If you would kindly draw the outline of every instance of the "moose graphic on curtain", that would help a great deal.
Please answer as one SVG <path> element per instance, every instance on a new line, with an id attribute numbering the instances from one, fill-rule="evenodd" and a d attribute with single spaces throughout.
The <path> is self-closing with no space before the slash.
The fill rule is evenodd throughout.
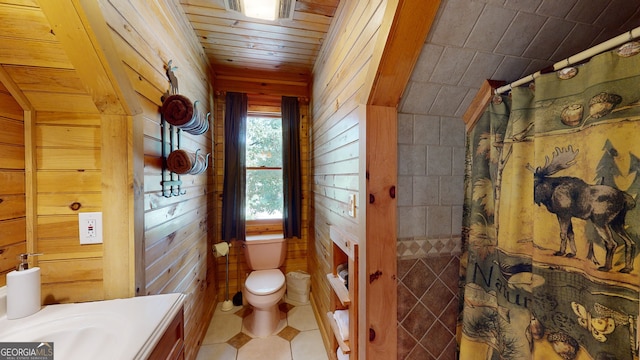
<path id="1" fill-rule="evenodd" d="M 638 323 L 640 284 L 640 160 L 640 56 L 625 56 L 617 50 L 598 55 L 579 67 L 542 75 L 530 87 L 516 88 L 508 95 L 497 95 L 468 136 L 465 185 L 466 189 L 463 225 L 463 254 L 461 258 L 461 305 L 458 331 L 460 359 L 638 359 Z"/>

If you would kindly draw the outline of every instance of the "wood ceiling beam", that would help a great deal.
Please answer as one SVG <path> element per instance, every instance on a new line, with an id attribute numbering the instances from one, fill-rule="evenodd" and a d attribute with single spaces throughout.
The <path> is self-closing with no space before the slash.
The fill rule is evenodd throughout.
<path id="1" fill-rule="evenodd" d="M 214 84 L 214 90 L 217 92 L 223 92 L 230 91 L 261 95 L 275 96 L 279 97 L 284 96 L 293 96 L 305 98 L 309 98 L 309 75 L 300 73 L 292 73 L 276 71 L 245 70 L 241 71 L 228 67 L 217 67 Z"/>
<path id="2" fill-rule="evenodd" d="M 244 79 L 230 80 L 218 79 L 215 83 L 215 91 L 228 91 L 249 93 L 256 94 L 282 96 L 309 97 L 308 87 L 306 84 L 300 86 L 284 84 L 268 83 L 259 78 L 248 78 Z"/>
<path id="3" fill-rule="evenodd" d="M 387 9 L 379 34 L 389 34 L 379 38 L 374 51 L 372 64 L 378 64 L 377 68 L 371 70 L 375 74 L 368 76 L 371 85 L 366 88 L 370 89 L 367 104 L 372 105 L 397 107 L 406 86 L 419 56 L 440 4 L 440 0 L 397 0 L 388 2 Z"/>
<path id="4" fill-rule="evenodd" d="M 99 111 L 103 114 L 133 115 L 141 112 L 134 90 L 127 77 L 120 59 L 113 43 L 110 32 L 97 3 L 91 0 L 38 0 L 41 8 L 49 22 L 53 32 L 58 39 Z"/>
<path id="5" fill-rule="evenodd" d="M 4 65 L 0 65 L 0 81 L 7 89 L 12 96 L 21 107 L 25 111 L 33 111 L 34 107 L 25 95 L 21 88 L 14 81 L 7 71 Z"/>

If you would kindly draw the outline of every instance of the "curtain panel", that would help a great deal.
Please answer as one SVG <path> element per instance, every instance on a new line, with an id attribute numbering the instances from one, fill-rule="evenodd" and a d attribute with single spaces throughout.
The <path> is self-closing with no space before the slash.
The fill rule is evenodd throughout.
<path id="1" fill-rule="evenodd" d="M 247 101 L 247 95 L 243 93 L 228 92 L 226 96 L 225 105 L 224 134 L 225 138 L 224 173 L 222 203 L 222 239 L 228 242 L 232 240 L 244 240 L 246 225 L 245 207 L 246 165 L 245 161 L 246 155 L 246 127 L 248 106 Z"/>
<path id="2" fill-rule="evenodd" d="M 509 96 L 496 96 L 467 138 L 461 281 L 461 312 L 458 326 L 460 359 L 638 359 L 638 324 L 640 277 L 638 246 L 640 239 L 640 119 L 640 55 L 626 57 L 615 50 L 596 56 L 582 66 L 540 76 L 531 87 L 514 89 Z"/>
<path id="3" fill-rule="evenodd" d="M 281 107 L 283 140 L 283 229 L 285 238 L 296 237 L 301 238 L 302 191 L 300 143 L 300 116 L 299 103 L 297 97 L 289 97 L 283 96 Z"/>

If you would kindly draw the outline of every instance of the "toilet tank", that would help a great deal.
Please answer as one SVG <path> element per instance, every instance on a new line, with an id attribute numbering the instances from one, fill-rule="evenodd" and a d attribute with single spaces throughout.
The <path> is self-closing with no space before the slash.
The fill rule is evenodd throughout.
<path id="1" fill-rule="evenodd" d="M 286 240 L 280 235 L 260 235 L 258 236 L 248 236 L 245 241 L 244 250 L 245 259 L 248 267 L 252 270 L 257 270 L 276 269 L 283 265 L 286 255 Z"/>

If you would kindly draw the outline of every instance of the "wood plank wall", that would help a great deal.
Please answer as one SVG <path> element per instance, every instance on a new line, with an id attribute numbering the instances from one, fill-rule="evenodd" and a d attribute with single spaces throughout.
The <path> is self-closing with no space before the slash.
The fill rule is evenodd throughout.
<path id="1" fill-rule="evenodd" d="M 104 299 L 103 284 L 103 244 L 79 245 L 78 213 L 102 211 L 103 201 L 101 191 L 102 162 L 101 157 L 101 120 L 99 114 L 93 114 L 70 112 L 36 112 L 35 120 L 37 229 L 34 250 L 43 254 L 38 260 L 42 276 L 42 293 L 45 304 L 63 302 L 72 302 L 98 300 Z"/>
<path id="2" fill-rule="evenodd" d="M 6 274 L 16 268 L 18 255 L 26 251 L 26 209 L 25 176 L 24 117 L 22 109 L 8 91 L 6 87 L 0 83 L 0 128 L 4 130 L 0 132 L 0 179 L 3 185 L 0 190 L 0 286 L 6 285 Z"/>
<path id="3" fill-rule="evenodd" d="M 0 227 L 3 234 L 0 245 L 0 286 L 6 282 L 5 274 L 16 265 L 15 255 L 28 249 L 26 242 L 30 221 L 34 222 L 32 250 L 45 253 L 37 263 L 42 269 L 44 303 L 88 301 L 106 299 L 103 245 L 80 245 L 78 239 L 77 212 L 105 210 L 103 167 L 111 155 L 103 153 L 105 121 L 110 121 L 109 116 L 101 116 L 90 94 L 61 46 L 37 1 L 33 0 L 0 0 L 0 29 L 6 36 L 0 56 L 0 81 L 11 84 L 11 89 L 0 87 L 0 122 L 4 130 L 0 137 L 0 177 L 9 185 L 0 190 Z M 126 75 L 138 94 L 131 100 L 143 113 L 128 118 L 135 128 L 144 129 L 123 153 L 144 152 L 144 206 L 145 244 L 137 255 L 142 268 L 140 295 L 183 291 L 189 296 L 185 307 L 186 359 L 192 359 L 205 332 L 215 303 L 215 276 L 210 247 L 213 235 L 212 169 L 205 175 L 184 178 L 186 195 L 169 199 L 162 197 L 160 189 L 161 150 L 159 121 L 160 96 L 169 88 L 164 66 L 171 59 L 180 82 L 180 93 L 200 102 L 206 112 L 212 107 L 211 86 L 207 60 L 184 15 L 174 1 L 100 0 L 100 8 L 109 27 L 108 34 L 98 33 L 100 40 L 114 41 L 107 48 L 116 48 Z M 182 148 L 212 152 L 212 131 L 202 136 L 183 136 Z M 29 139 L 34 175 L 33 196 L 28 205 L 25 176 L 25 135 Z M 35 220 L 24 219 L 31 205 Z M 30 110 L 29 124 L 23 117 L 23 110 Z M 119 279 L 118 283 L 129 284 L 131 279 Z M 122 218 L 124 224 L 138 219 Z M 143 169 L 129 169 L 133 174 Z M 142 153 L 131 156 L 142 158 Z"/>
<path id="4" fill-rule="evenodd" d="M 35 124 L 37 118 L 34 109 L 46 111 L 49 107 L 64 110 L 74 106 L 74 101 L 60 101 L 60 95 L 65 92 L 77 101 L 78 108 L 88 104 L 85 100 L 90 98 L 78 90 L 78 79 L 73 80 L 74 72 L 36 1 L 22 1 L 2 0 L 0 4 L 0 28 L 6 36 L 0 55 L 0 76 L 2 83 L 2 119 L 9 130 L 1 141 L 2 175 L 9 186 L 1 191 L 5 210 L 1 211 L 3 220 L 2 238 L 0 248 L 0 272 L 4 274 L 16 266 L 18 253 L 28 251 L 38 251 L 37 227 L 35 223 L 47 215 L 37 219 L 37 183 L 35 179 L 38 164 L 47 164 L 50 155 L 63 150 L 64 146 L 44 147 L 37 142 L 48 136 L 44 134 L 37 139 Z M 55 212 L 61 197 L 44 196 L 45 211 Z M 43 297 L 49 297 L 48 285 L 50 270 L 45 264 L 43 271 Z M 6 283 L 6 276 L 1 276 L 0 285 Z M 61 285 L 61 292 L 67 290 Z M 24 118 L 26 110 L 29 118 Z M 90 101 L 86 108 L 91 109 Z M 17 179 L 20 172 L 22 179 Z M 65 235 L 60 234 L 58 240 Z"/>
<path id="5" fill-rule="evenodd" d="M 179 93 L 198 103 L 205 113 L 213 109 L 207 61 L 201 48 L 175 2 L 167 0 L 152 2 L 141 0 L 101 0 L 103 13 L 112 32 L 113 40 L 124 63 L 125 70 L 138 95 L 138 100 L 143 111 L 140 121 L 144 121 L 144 241 L 142 258 L 144 273 L 144 282 L 138 285 L 138 295 L 180 292 L 188 294 L 185 306 L 185 327 L 186 359 L 193 359 L 208 326 L 216 301 L 214 268 L 211 247 L 214 226 L 212 189 L 213 183 L 213 167 L 209 168 L 205 174 L 182 176 L 184 195 L 168 198 L 163 196 L 160 183 L 162 179 L 161 104 L 161 95 L 170 88 L 164 66 L 171 60 L 179 81 Z M 205 134 L 196 136 L 183 132 L 181 136 L 181 148 L 191 151 L 199 149 L 204 153 L 211 153 L 213 149 L 213 128 Z"/>
<path id="6" fill-rule="evenodd" d="M 1 22 L 2 33 L 11 35 L 4 44 L 0 61 L 2 81 L 20 105 L 20 111 L 28 111 L 29 117 L 24 119 L 24 127 L 18 141 L 25 146 L 22 150 L 22 165 L 28 175 L 24 180 L 27 203 L 20 206 L 16 204 L 16 210 L 26 207 L 28 215 L 23 225 L 29 240 L 24 250 L 44 253 L 36 262 L 42 269 L 42 295 L 45 304 L 63 302 L 95 300 L 103 298 L 102 270 L 102 245 L 79 246 L 78 236 L 77 213 L 84 211 L 101 211 L 101 138 L 100 117 L 91 97 L 86 91 L 42 11 L 36 1 L 8 1 L 0 1 L 0 13 L 5 21 Z M 16 263 L 14 246 L 11 252 L 5 252 L 7 260 L 2 262 L 2 270 Z M 4 157 L 14 158 L 16 146 L 1 153 Z M 4 102 L 3 112 L 11 113 L 18 109 Z"/>
<path id="7" fill-rule="evenodd" d="M 101 180 L 88 172 L 100 172 L 100 120 L 95 121 L 98 110 L 80 80 L 64 49 L 37 1 L 22 0 L 18 1 L 0 1 L 1 31 L 6 36 L 0 57 L 0 78 L 25 112 L 23 137 L 25 146 L 24 157 L 25 167 L 27 251 L 46 252 L 36 262 L 42 269 L 42 293 L 45 303 L 102 299 L 102 251 L 99 245 L 82 248 L 77 243 L 77 221 L 70 222 L 79 211 L 99 211 L 101 207 Z M 85 127 L 84 119 L 91 119 L 92 124 Z M 70 154 L 66 163 L 63 158 Z M 11 256 L 10 263 L 17 261 Z"/>
<path id="8" fill-rule="evenodd" d="M 285 263 L 281 269 L 285 274 L 292 271 L 301 271 L 308 272 L 308 247 L 310 216 L 310 149 L 309 126 L 310 122 L 309 105 L 303 96 L 300 105 L 300 123 L 302 174 L 303 211 L 302 218 L 302 238 L 295 238 L 287 240 L 287 253 Z M 224 172 L 224 119 L 225 99 L 224 92 L 220 91 L 216 97 L 215 130 L 215 157 L 216 205 L 216 242 L 221 241 L 222 199 Z M 250 271 L 245 262 L 241 244 L 233 242 L 229 254 L 229 297 L 231 298 L 238 292 L 242 291 L 244 281 Z M 270 112 L 279 111 L 280 103 L 280 96 L 249 96 L 249 111 Z M 226 258 L 222 257 L 216 260 L 217 274 L 218 299 L 224 299 L 226 290 Z M 247 226 L 247 233 L 264 234 L 282 232 L 282 226 L 263 225 Z M 239 90 L 250 92 L 256 90 L 260 83 L 260 74 L 252 74 L 256 77 L 242 83 L 249 84 Z M 282 89 L 276 86 L 271 92 L 275 93 L 282 93 Z M 306 91 L 301 94 L 306 96 Z"/>
<path id="9" fill-rule="evenodd" d="M 312 151 L 313 197 L 312 201 L 313 227 L 310 231 L 313 242 L 310 260 L 312 272 L 312 293 L 320 315 L 330 311 L 331 290 L 326 279 L 326 274 L 331 272 L 331 240 L 329 236 L 329 226 L 333 225 L 352 234 L 359 239 L 361 256 L 366 244 L 361 229 L 364 220 L 361 205 L 364 189 L 360 189 L 361 166 L 360 162 L 361 134 L 366 115 L 365 85 L 377 35 L 385 10 L 385 1 L 360 1 L 340 2 L 335 19 L 316 64 L 312 92 Z M 324 340 L 330 349 L 333 345 L 332 335 L 327 319 L 322 318 Z M 351 194 L 356 194 L 356 218 L 348 216 L 348 199 Z M 362 344 L 359 356 L 363 358 L 364 343 L 361 339 Z"/>

